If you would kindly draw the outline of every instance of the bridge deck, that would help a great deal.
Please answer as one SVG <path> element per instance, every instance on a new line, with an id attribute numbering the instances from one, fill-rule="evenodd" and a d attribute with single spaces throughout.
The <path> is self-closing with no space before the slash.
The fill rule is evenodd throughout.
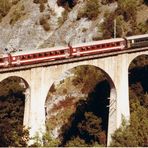
<path id="1" fill-rule="evenodd" d="M 87 56 L 82 57 L 70 58 L 65 59 L 61 60 L 49 61 L 50 62 L 41 63 L 30 65 L 21 66 L 20 64 L 20 66 L 12 67 L 4 68 L 0 69 L 0 73 L 6 73 L 4 72 L 14 71 L 27 69 L 31 69 L 31 68 L 47 66 L 56 65 L 67 63 L 71 63 L 91 59 L 102 58 L 111 56 L 115 56 L 121 54 L 128 53 L 132 53 L 142 51 L 148 50 L 148 47 L 144 47 L 142 48 L 138 48 L 125 50 L 112 52 L 108 53 L 99 54 Z"/>

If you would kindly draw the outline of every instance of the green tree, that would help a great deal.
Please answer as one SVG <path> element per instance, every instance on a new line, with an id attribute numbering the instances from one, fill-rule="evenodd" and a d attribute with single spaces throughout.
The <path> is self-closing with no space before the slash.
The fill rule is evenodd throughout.
<path id="1" fill-rule="evenodd" d="M 78 85 L 82 84 L 82 90 L 81 88 L 82 93 L 88 93 L 92 92 L 95 87 L 97 83 L 100 83 L 98 82 L 106 79 L 105 74 L 102 73 L 104 72 L 100 72 L 102 71 L 92 66 L 87 66 L 87 65 L 85 66 L 81 66 L 77 67 L 73 70 L 74 74 L 73 83 L 74 86 L 78 86 Z"/>
<path id="2" fill-rule="evenodd" d="M 7 79 L 6 79 L 0 83 L 0 91 L 1 89 L 0 96 L 0 146 L 6 147 L 9 146 L 27 146 L 27 143 L 29 139 L 29 133 L 27 128 L 26 130 L 23 126 L 24 107 L 25 99 L 25 95 L 22 93 L 27 89 L 20 85 L 21 81 L 21 79 L 15 77 L 11 77 Z"/>
<path id="3" fill-rule="evenodd" d="M 131 116 L 130 120 L 130 124 L 122 124 L 122 126 L 118 129 L 116 131 L 113 135 L 112 137 L 112 141 L 111 146 L 130 147 L 130 146 L 135 147 L 147 147 L 148 145 L 148 109 L 147 111 L 148 103 L 148 94 L 147 96 L 148 91 L 148 87 L 147 83 L 148 79 L 147 80 L 148 68 L 147 70 L 148 62 L 147 56 L 144 56 L 144 55 L 134 59 L 129 68 L 129 79 L 130 107 Z"/>
<path id="4" fill-rule="evenodd" d="M 118 0 L 118 3 L 117 14 L 122 15 L 124 16 L 124 20 L 127 21 L 131 20 L 136 21 L 137 10 L 137 6 L 138 2 L 136 1 L 135 3 L 135 0 Z"/>
<path id="5" fill-rule="evenodd" d="M 100 144 L 104 144 L 105 146 L 106 142 L 106 138 L 105 135 L 103 138 L 103 132 L 105 131 L 102 131 L 102 127 L 101 126 L 102 122 L 101 118 L 99 118 L 91 112 L 85 112 L 84 116 L 85 116 L 84 120 L 81 121 L 78 125 L 78 127 L 81 137 L 85 137 L 83 138 L 86 139 L 87 142 L 91 143 L 98 142 Z M 91 141 L 87 140 L 90 139 L 91 139 Z"/>
<path id="6" fill-rule="evenodd" d="M 106 13 L 105 14 L 105 19 L 101 26 L 101 29 L 103 34 L 103 38 L 108 39 L 109 38 L 113 38 L 114 36 L 114 27 L 115 13 L 110 13 L 112 14 Z"/>
<path id="7" fill-rule="evenodd" d="M 85 17 L 91 20 L 96 19 L 100 11 L 99 8 L 100 10 L 100 4 L 99 6 L 98 0 L 86 0 L 86 6 L 82 9 L 79 11 L 78 18 L 79 19 L 83 17 Z"/>
<path id="8" fill-rule="evenodd" d="M 132 111 L 133 110 L 134 110 L 131 114 L 131 120 L 130 125 L 125 125 L 125 124 L 120 127 L 120 128 L 116 130 L 112 137 L 112 141 L 111 146 L 120 147 L 141 147 L 148 146 L 148 127 L 148 112 L 146 108 L 140 105 L 140 102 L 138 100 L 134 100 L 131 104 Z"/>

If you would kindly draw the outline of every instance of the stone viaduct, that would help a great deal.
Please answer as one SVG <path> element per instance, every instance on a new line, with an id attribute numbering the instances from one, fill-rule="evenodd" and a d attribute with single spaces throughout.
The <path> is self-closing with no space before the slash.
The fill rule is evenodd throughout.
<path id="1" fill-rule="evenodd" d="M 122 119 L 123 115 L 126 119 L 130 119 L 129 99 L 128 80 L 128 70 L 129 66 L 133 59 L 141 55 L 148 55 L 148 50 L 140 50 L 137 52 L 125 53 L 93 59 L 89 59 L 70 63 L 66 63 L 55 65 L 36 67 L 28 69 L 11 71 L 0 72 L 0 82 L 5 79 L 12 76 L 16 76 L 22 78 L 25 82 L 28 88 L 25 93 L 26 97 L 25 105 L 24 120 L 24 126 L 31 127 L 30 131 L 30 135 L 34 135 L 38 131 L 45 130 L 45 103 L 48 92 L 51 86 L 54 82 L 60 78 L 61 74 L 71 69 L 80 65 L 92 65 L 99 68 L 106 73 L 111 88 L 110 95 L 109 115 L 108 132 L 108 140 L 108 145 L 111 139 L 111 135 L 114 131 L 114 130 L 120 126 Z"/>

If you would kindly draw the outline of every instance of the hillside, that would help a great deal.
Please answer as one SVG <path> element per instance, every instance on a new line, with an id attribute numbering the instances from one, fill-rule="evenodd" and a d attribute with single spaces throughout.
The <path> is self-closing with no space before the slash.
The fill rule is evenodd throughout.
<path id="1" fill-rule="evenodd" d="M 134 34 L 145 33 L 147 32 L 148 14 L 147 16 L 148 10 L 146 1 L 138 0 L 133 6 L 132 0 L 129 5 L 130 6 L 126 11 L 123 5 L 127 5 L 129 0 L 125 0 L 125 4 L 120 0 L 117 2 L 114 0 L 107 1 L 95 0 L 91 1 L 89 0 L 83 1 L 85 0 L 57 0 L 59 1 L 51 0 L 1 0 L 0 3 L 0 48 L 12 48 L 10 47 L 26 50 L 30 50 L 35 48 L 48 47 L 60 45 L 64 45 L 69 43 L 73 44 L 101 39 L 113 37 L 113 19 L 117 19 L 117 36 L 122 36 Z M 131 13 L 135 13 L 136 20 L 136 24 L 132 22 L 133 18 Z M 137 8 L 133 12 L 133 8 Z M 128 9 L 132 11 L 129 13 Z"/>

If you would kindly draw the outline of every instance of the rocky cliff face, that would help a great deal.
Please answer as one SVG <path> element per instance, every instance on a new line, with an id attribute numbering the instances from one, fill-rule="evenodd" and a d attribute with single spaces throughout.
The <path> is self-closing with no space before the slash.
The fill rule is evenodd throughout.
<path id="1" fill-rule="evenodd" d="M 93 20 L 89 20 L 85 18 L 78 19 L 78 14 L 82 8 L 83 8 L 84 4 L 83 0 L 79 1 L 71 10 L 67 11 L 62 7 L 57 5 L 57 1 L 53 0 L 49 0 L 42 5 L 38 3 L 36 3 L 32 0 L 20 0 L 17 4 L 13 5 L 6 16 L 2 20 L 0 24 L 0 48 L 11 48 L 11 46 L 14 48 L 26 50 L 31 50 L 37 48 L 45 47 L 49 47 L 61 45 L 65 45 L 69 42 L 73 44 L 82 42 L 91 41 L 100 36 L 101 36 L 101 32 L 99 30 L 99 25 L 103 20 L 103 15 L 106 10 L 113 11 L 116 7 L 116 2 L 106 7 L 105 8 L 101 7 L 101 12 L 97 19 Z"/>

